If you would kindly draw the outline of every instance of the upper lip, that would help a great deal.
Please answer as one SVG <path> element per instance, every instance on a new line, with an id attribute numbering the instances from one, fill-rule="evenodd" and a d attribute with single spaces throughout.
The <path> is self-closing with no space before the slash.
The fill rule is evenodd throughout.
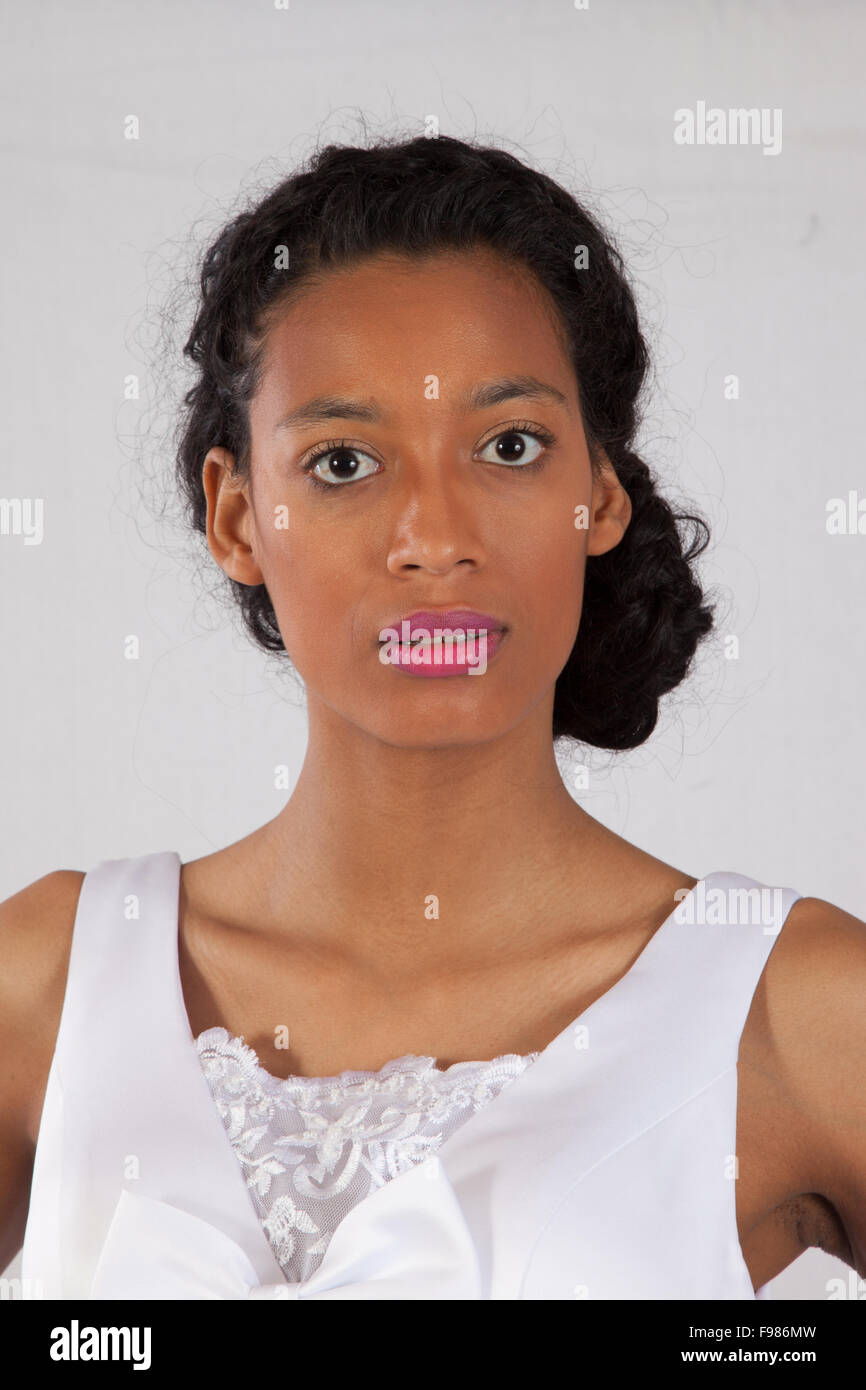
<path id="1" fill-rule="evenodd" d="M 438 628 L 461 629 L 485 629 L 491 631 L 505 629 L 506 624 L 495 616 L 463 608 L 441 609 L 432 608 L 401 615 L 386 626 L 399 631 L 403 622 L 407 620 L 410 624 L 410 633 L 424 630 L 433 631 Z"/>

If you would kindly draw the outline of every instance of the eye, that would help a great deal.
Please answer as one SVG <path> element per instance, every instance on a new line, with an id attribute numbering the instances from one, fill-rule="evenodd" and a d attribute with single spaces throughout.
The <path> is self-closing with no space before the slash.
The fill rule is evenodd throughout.
<path id="1" fill-rule="evenodd" d="M 538 426 L 525 426 L 521 423 L 510 426 L 502 430 L 482 447 L 481 456 L 484 462 L 496 463 L 513 468 L 526 468 L 540 460 L 541 455 L 555 444 L 554 436 L 548 431 Z M 493 457 L 484 457 L 485 453 L 491 450 L 495 453 Z"/>
<path id="2" fill-rule="evenodd" d="M 310 480 L 314 485 L 329 488 L 337 487 L 368 476 L 378 468 L 378 462 L 370 455 L 342 441 L 333 441 L 318 450 L 306 460 L 302 467 L 304 472 L 310 474 Z M 365 469 L 363 464 L 359 464 L 359 460 L 365 460 L 374 467 Z"/>

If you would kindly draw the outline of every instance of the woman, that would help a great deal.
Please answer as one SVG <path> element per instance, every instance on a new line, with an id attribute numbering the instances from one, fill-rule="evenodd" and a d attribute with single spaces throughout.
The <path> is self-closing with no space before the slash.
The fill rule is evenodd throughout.
<path id="1" fill-rule="evenodd" d="M 306 685 L 310 743 L 297 785 L 280 814 L 233 845 L 185 865 L 173 851 L 49 874 L 4 903 L 3 1043 L 18 1063 L 3 1079 L 5 1259 L 24 1243 L 24 1274 L 49 1297 L 532 1298 L 750 1298 L 811 1244 L 866 1272 L 865 925 L 833 905 L 722 870 L 700 879 L 633 846 L 586 814 L 564 788 L 553 752 L 556 737 L 622 751 L 652 734 L 661 697 L 681 681 L 713 620 L 693 567 L 708 538 L 700 518 L 675 515 L 632 448 L 648 356 L 620 258 L 596 221 L 554 182 L 505 153 L 445 137 L 326 149 L 224 229 L 203 260 L 200 306 L 186 350 L 199 375 L 186 397 L 177 467 L 192 523 L 227 577 L 250 635 L 265 651 L 285 651 Z"/>

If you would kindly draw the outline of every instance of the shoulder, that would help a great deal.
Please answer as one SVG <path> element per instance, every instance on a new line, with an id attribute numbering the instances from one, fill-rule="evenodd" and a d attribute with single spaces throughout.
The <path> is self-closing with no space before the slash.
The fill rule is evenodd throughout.
<path id="1" fill-rule="evenodd" d="M 0 1086 L 0 1112 L 6 1115 L 23 1115 L 29 1131 L 37 1127 L 63 1003 L 74 925 L 84 871 L 56 870 L 38 879 L 0 904 L 0 953 L 4 962 L 0 978 L 0 1048 L 4 1057 L 13 1059 L 13 1065 L 4 1068 Z"/>
<path id="2" fill-rule="evenodd" d="M 866 1042 L 866 1012 L 863 995 L 866 988 L 866 923 L 833 904 L 817 898 L 805 897 L 794 902 L 769 956 L 763 977 L 769 1021 L 778 1040 L 792 1053 L 801 1053 L 804 1065 L 814 1047 L 835 1040 L 840 1062 L 846 1052 L 845 1040 L 838 1035 L 841 1027 L 849 1026 L 848 1047 Z M 807 1066 L 798 1073 L 803 1084 L 815 1079 L 813 1070 Z"/>
<path id="3" fill-rule="evenodd" d="M 866 1000 L 866 923 L 831 903 L 817 898 L 802 898 L 794 903 L 771 951 L 756 994 L 761 1021 L 762 1062 L 784 1099 L 789 1131 L 793 1136 L 802 1191 L 817 1193 L 831 1203 L 843 1225 L 859 1272 L 866 1274 Z"/>
<path id="4" fill-rule="evenodd" d="M 0 1072 L 0 1268 L 6 1267 L 19 1250 L 24 1238 L 37 1136 L 62 1005 L 78 897 L 84 874 L 69 870 L 51 872 L 0 903 L 0 1051 L 4 1062 Z"/>

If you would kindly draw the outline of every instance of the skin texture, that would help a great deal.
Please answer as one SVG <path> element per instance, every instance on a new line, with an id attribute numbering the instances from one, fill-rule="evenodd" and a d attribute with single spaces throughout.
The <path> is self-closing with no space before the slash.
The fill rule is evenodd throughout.
<path id="1" fill-rule="evenodd" d="M 600 480 L 592 479 L 574 377 L 540 294 L 525 277 L 488 255 L 432 258 L 420 267 L 389 256 L 331 276 L 304 295 L 270 331 L 264 382 L 251 408 L 253 459 L 251 483 L 235 485 L 225 450 L 213 449 L 204 464 L 209 544 L 218 563 L 237 581 L 267 584 L 290 657 L 306 684 L 310 749 L 288 807 L 265 828 L 268 909 L 278 918 L 296 863 L 303 863 L 305 892 L 321 902 L 327 935 L 362 954 L 387 948 L 390 965 L 434 966 L 460 947 L 492 952 L 522 927 L 525 865 L 532 862 L 540 889 L 581 837 L 597 833 L 561 784 L 550 736 L 554 682 L 572 647 L 579 622 L 585 557 L 614 547 L 628 522 L 631 504 L 608 464 Z M 378 661 L 378 633 L 396 617 L 420 609 L 463 607 L 495 614 L 511 629 L 485 674 L 423 682 Z M 514 420 L 540 423 L 560 438 L 544 471 L 524 474 L 476 456 Z M 344 436 L 374 458 L 381 472 L 316 492 L 298 466 L 313 447 Z M 369 400 L 373 382 L 383 421 L 334 420 L 293 432 L 276 430 L 284 413 L 324 393 Z M 478 383 L 530 374 L 562 391 L 566 406 L 520 398 L 473 413 L 460 408 L 460 398 Z M 448 902 L 433 934 L 420 906 L 431 891 Z M 589 506 L 590 528 L 574 528 L 574 508 Z M 425 398 L 429 374 L 439 377 L 439 400 Z M 288 530 L 274 527 L 275 508 L 288 507 Z M 584 865 L 584 891 L 592 891 L 593 873 Z"/>
<path id="2" fill-rule="evenodd" d="M 241 841 L 182 867 L 179 948 L 184 997 L 193 1033 L 218 1024 L 245 1038 L 274 1075 L 332 1076 L 347 1068 L 373 1070 L 409 1052 L 451 1062 L 540 1049 L 623 976 L 695 877 L 640 851 L 586 814 L 562 785 L 550 739 L 554 685 L 578 634 L 586 557 L 615 548 L 629 523 L 630 503 L 606 459 L 592 471 L 574 377 L 547 296 L 529 275 L 483 250 L 410 262 L 390 254 L 321 277 L 279 313 L 267 334 L 263 383 L 251 406 L 252 474 L 244 480 L 223 448 L 212 448 L 203 464 L 210 552 L 226 573 L 243 584 L 267 583 L 289 656 L 306 684 L 309 745 L 296 787 L 279 815 Z M 741 1245 L 755 1288 L 773 1277 L 810 1245 L 820 1245 L 866 1273 L 866 1104 L 862 1099 L 866 1041 L 861 1002 L 866 984 L 866 926 L 827 902 L 802 898 L 792 910 L 757 988 L 740 1044 L 736 1210 Z M 40 1019 L 33 1050 L 0 1098 L 7 1140 L 1 1179 L 15 1248 L 59 1011 L 80 874 L 52 874 L 0 907 L 19 985 L 0 998 L 8 1036 Z M 462 606 L 492 614 L 508 624 L 508 634 L 484 675 L 418 680 L 379 662 L 378 633 L 403 614 Z M 335 439 L 355 449 L 365 477 L 316 491 L 300 465 Z M 479 384 L 529 375 L 560 391 L 564 402 L 518 397 L 472 410 L 464 399 Z M 377 420 L 343 416 L 280 430 L 285 414 L 324 394 L 378 404 Z M 557 436 L 541 470 L 524 472 L 497 461 L 494 441 L 517 426 L 534 456 L 533 425 Z M 289 1050 L 274 1048 L 274 1029 L 289 1027 Z M 574 527 L 575 507 L 588 507 L 589 528 Z M 424 912 L 431 893 L 438 897 L 438 918 Z"/>

